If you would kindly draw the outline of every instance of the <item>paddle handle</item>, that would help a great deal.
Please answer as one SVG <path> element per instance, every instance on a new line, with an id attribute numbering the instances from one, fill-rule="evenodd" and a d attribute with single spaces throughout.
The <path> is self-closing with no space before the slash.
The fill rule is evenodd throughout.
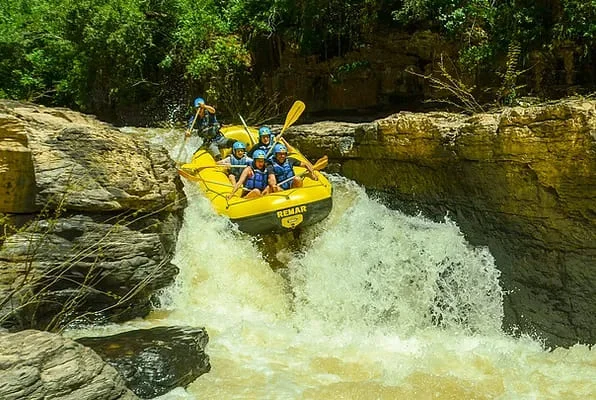
<path id="1" fill-rule="evenodd" d="M 247 125 L 245 121 L 241 115 L 239 113 L 238 115 L 248 136 L 251 144 L 251 148 L 255 143 Z"/>
<path id="2" fill-rule="evenodd" d="M 184 149 L 186 144 L 186 142 L 191 133 L 197 119 L 200 111 L 200 107 L 199 107 L 194 117 L 190 127 L 185 132 L 185 136 L 182 145 L 178 154 L 176 158 L 176 164 L 181 164 L 179 160 Z"/>
<path id="3" fill-rule="evenodd" d="M 328 162 L 327 156 L 325 156 L 321 158 L 314 164 L 316 165 L 312 165 L 313 171 L 313 173 L 326 167 Z M 296 177 L 300 177 L 310 172 L 308 169 L 298 175 L 293 176 L 284 180 L 283 182 L 277 183 L 278 186 L 282 185 L 292 180 Z"/>

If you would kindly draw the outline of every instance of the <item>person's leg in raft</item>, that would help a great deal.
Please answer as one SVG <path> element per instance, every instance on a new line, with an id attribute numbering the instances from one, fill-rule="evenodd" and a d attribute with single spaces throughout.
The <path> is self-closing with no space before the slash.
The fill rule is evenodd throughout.
<path id="1" fill-rule="evenodd" d="M 222 160 L 221 159 L 221 154 L 218 146 L 215 142 L 211 142 L 208 148 L 210 153 L 216 161 Z"/>
<path id="2" fill-rule="evenodd" d="M 260 190 L 255 188 L 256 189 L 253 189 L 244 196 L 247 199 L 260 197 L 261 196 L 261 192 Z"/>

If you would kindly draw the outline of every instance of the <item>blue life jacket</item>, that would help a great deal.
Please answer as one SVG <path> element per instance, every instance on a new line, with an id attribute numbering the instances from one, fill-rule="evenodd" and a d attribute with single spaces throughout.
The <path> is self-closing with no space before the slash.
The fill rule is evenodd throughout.
<path id="1" fill-rule="evenodd" d="M 252 161 L 251 157 L 250 159 L 245 153 L 240 159 L 236 158 L 234 155 L 230 155 L 229 160 L 230 158 L 230 164 L 233 166 L 246 166 L 251 165 Z M 237 168 L 230 168 L 230 173 L 234 175 L 236 178 L 236 180 L 238 180 L 244 168 L 240 168 L 236 167 Z"/>
<path id="2" fill-rule="evenodd" d="M 253 177 L 247 179 L 244 185 L 246 189 L 252 189 L 256 188 L 262 191 L 267 187 L 268 183 L 268 178 L 267 167 L 262 171 L 256 168 L 253 161 L 253 169 L 254 173 Z"/>
<path id="3" fill-rule="evenodd" d="M 217 119 L 215 114 L 211 114 L 206 109 L 204 116 L 195 123 L 194 127 L 197 131 L 199 136 L 205 139 L 209 140 L 213 139 L 218 136 L 220 125 Z M 196 116 L 192 116 L 189 121 L 189 129 L 192 124 L 195 117 Z"/>
<path id="4" fill-rule="evenodd" d="M 292 165 L 288 162 L 287 158 L 283 164 L 278 163 L 277 159 L 273 158 L 271 160 L 273 168 L 276 178 L 278 184 L 287 180 L 295 175 L 293 169 Z M 285 190 L 290 188 L 293 182 L 294 181 L 290 180 L 282 184 L 281 188 Z"/>

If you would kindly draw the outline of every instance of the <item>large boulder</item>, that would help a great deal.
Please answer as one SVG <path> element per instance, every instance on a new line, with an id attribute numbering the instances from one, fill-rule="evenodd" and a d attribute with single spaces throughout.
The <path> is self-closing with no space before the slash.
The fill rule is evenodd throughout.
<path id="1" fill-rule="evenodd" d="M 0 319 L 16 328 L 33 327 L 43 329 L 51 329 L 78 318 L 123 320 L 147 314 L 153 291 L 171 284 L 178 270 L 171 262 L 186 200 L 175 166 L 165 149 L 121 131 L 90 116 L 64 109 L 55 109 L 9 101 L 0 101 L 0 170 L 11 172 L 0 179 L 1 191 L 0 212 L 4 213 L 2 239 L 0 243 Z"/>
<path id="2" fill-rule="evenodd" d="M 130 331 L 110 336 L 81 338 L 76 341 L 91 348 L 118 371 L 126 381 L 126 385 L 137 395 L 142 398 L 152 398 L 163 394 L 177 387 L 185 387 L 201 375 L 210 371 L 209 356 L 204 352 L 209 339 L 205 329 L 188 327 L 169 327 L 166 326 Z"/>
<path id="3" fill-rule="evenodd" d="M 29 330 L 11 334 L 0 332 L 0 398 L 4 400 L 37 400 L 56 398 L 67 400 L 130 400 L 138 398 L 125 385 L 124 381 L 115 369 L 106 363 L 92 350 L 59 335 L 38 331 Z"/>
<path id="4" fill-rule="evenodd" d="M 447 214 L 456 221 L 472 244 L 488 245 L 502 274 L 502 284 L 506 292 L 505 325 L 513 330 L 538 334 L 550 344 L 569 345 L 578 342 L 596 344 L 596 212 L 596 100 L 569 99 L 564 101 L 527 107 L 508 108 L 501 111 L 470 116 L 446 113 L 400 113 L 372 123 L 358 124 L 324 122 L 293 127 L 284 135 L 314 159 L 325 154 L 330 155 L 330 168 L 370 188 L 386 193 L 387 202 L 406 211 L 419 212 L 441 219 Z"/>

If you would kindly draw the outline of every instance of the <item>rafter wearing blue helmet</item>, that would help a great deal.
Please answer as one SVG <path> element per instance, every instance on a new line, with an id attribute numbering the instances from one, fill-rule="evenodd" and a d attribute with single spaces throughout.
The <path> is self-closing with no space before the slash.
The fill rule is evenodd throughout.
<path id="1" fill-rule="evenodd" d="M 232 153 L 228 156 L 221 160 L 216 163 L 220 165 L 229 166 L 229 172 L 228 177 L 233 186 L 237 182 L 240 177 L 242 173 L 244 168 L 252 164 L 252 159 L 246 155 L 246 145 L 241 141 L 237 141 L 233 143 L 232 149 Z"/>
<path id="2" fill-rule="evenodd" d="M 200 148 L 207 148 L 216 161 L 221 159 L 220 146 L 226 146 L 227 140 L 220 131 L 220 125 L 216 117 L 216 111 L 214 107 L 206 104 L 204 99 L 201 96 L 194 99 L 193 103 L 195 111 L 188 121 L 188 127 L 187 136 L 193 133 L 202 138 L 203 142 Z"/>
<path id="3" fill-rule="evenodd" d="M 230 194 L 228 194 L 227 199 L 231 199 L 238 188 L 244 184 L 245 193 L 242 197 L 249 198 L 255 198 L 269 193 L 270 189 L 268 185 L 269 180 L 269 176 L 273 172 L 267 167 L 266 160 L 266 153 L 262 150 L 256 150 L 253 155 L 253 161 L 251 167 L 245 168 L 237 182 L 234 186 Z"/>
<path id="4" fill-rule="evenodd" d="M 274 136 L 271 131 L 269 127 L 265 126 L 259 127 L 259 142 L 254 145 L 248 152 L 249 157 L 253 157 L 255 150 L 264 150 L 267 155 L 270 149 L 273 144 L 273 140 Z"/>
<path id="5" fill-rule="evenodd" d="M 306 168 L 310 174 L 310 178 L 317 181 L 318 179 L 310 163 L 306 163 L 291 157 L 287 157 L 287 149 L 285 145 L 279 143 L 274 146 L 273 152 L 273 156 L 271 159 L 271 169 L 273 173 L 269 183 L 274 191 L 286 190 L 292 188 L 301 187 L 303 186 L 303 182 L 302 178 L 295 176 L 294 167 L 299 166 Z"/>

